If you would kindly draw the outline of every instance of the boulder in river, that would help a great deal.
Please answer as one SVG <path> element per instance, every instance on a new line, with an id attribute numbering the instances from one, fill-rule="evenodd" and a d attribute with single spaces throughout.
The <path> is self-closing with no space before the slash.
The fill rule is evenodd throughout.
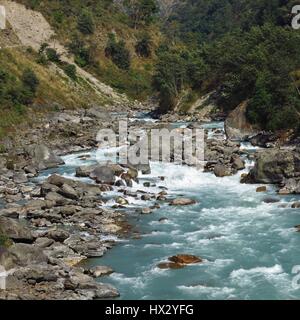
<path id="1" fill-rule="evenodd" d="M 22 171 L 23 172 L 18 172 L 14 173 L 13 180 L 16 184 L 20 184 L 28 182 L 28 179 L 24 172 Z"/>
<path id="2" fill-rule="evenodd" d="M 231 157 L 232 167 L 234 170 L 241 170 L 245 169 L 245 161 L 238 155 L 235 154 Z"/>
<path id="3" fill-rule="evenodd" d="M 292 204 L 292 208 L 295 209 L 296 209 L 300 208 L 300 202 L 296 202 Z"/>
<path id="4" fill-rule="evenodd" d="M 257 155 L 256 163 L 254 167 L 250 172 L 247 177 L 243 179 L 243 182 L 250 183 L 255 183 L 274 184 L 283 183 L 287 179 L 293 178 L 300 174 L 300 158 L 299 154 L 291 150 L 271 149 L 270 149 L 259 152 Z"/>
<path id="5" fill-rule="evenodd" d="M 100 277 L 109 275 L 113 273 L 114 272 L 113 269 L 107 266 L 96 266 L 89 270 L 89 272 L 93 277 L 98 278 Z"/>
<path id="6" fill-rule="evenodd" d="M 298 179 L 293 178 L 291 179 L 286 179 L 283 184 L 285 185 L 277 192 L 281 195 L 296 194 L 300 194 L 300 180 Z"/>
<path id="7" fill-rule="evenodd" d="M 61 195 L 66 198 L 74 200 L 78 200 L 79 197 L 77 191 L 71 186 L 67 184 L 64 184 L 58 192 Z"/>
<path id="8" fill-rule="evenodd" d="M 97 168 L 97 165 L 93 165 L 89 166 L 81 166 L 76 168 L 76 177 L 89 177 L 92 172 Z"/>
<path id="9" fill-rule="evenodd" d="M 176 269 L 174 270 L 178 269 L 181 269 L 185 267 L 185 265 L 179 263 L 167 262 L 162 262 L 164 263 L 160 263 L 156 266 L 160 269 Z"/>
<path id="10" fill-rule="evenodd" d="M 217 164 L 214 168 L 214 173 L 216 177 L 224 177 L 229 176 L 233 173 L 231 173 L 231 169 L 226 166 L 222 164 Z"/>
<path id="11" fill-rule="evenodd" d="M 119 204 L 120 205 L 124 205 L 122 206 L 127 205 L 129 204 L 128 200 L 124 199 L 126 198 L 121 197 L 117 197 L 115 201 L 117 201 L 115 202 Z"/>
<path id="12" fill-rule="evenodd" d="M 97 166 L 90 174 L 90 178 L 94 180 L 98 183 L 112 185 L 114 184 L 116 180 L 115 171 L 109 166 Z"/>
<path id="13" fill-rule="evenodd" d="M 186 265 L 190 264 L 194 264 L 203 262 L 203 260 L 199 257 L 193 255 L 183 254 L 178 254 L 180 255 L 173 256 L 168 259 L 168 260 L 172 262 Z"/>
<path id="14" fill-rule="evenodd" d="M 192 199 L 184 198 L 178 198 L 171 201 L 170 205 L 173 206 L 183 206 L 192 205 L 196 203 L 196 201 Z"/>
<path id="15" fill-rule="evenodd" d="M 267 187 L 265 186 L 260 186 L 262 187 L 257 187 L 256 192 L 259 193 L 266 192 L 267 191 Z"/>
<path id="16" fill-rule="evenodd" d="M 280 199 L 271 197 L 267 197 L 263 199 L 263 202 L 269 204 L 277 203 L 280 202 Z"/>

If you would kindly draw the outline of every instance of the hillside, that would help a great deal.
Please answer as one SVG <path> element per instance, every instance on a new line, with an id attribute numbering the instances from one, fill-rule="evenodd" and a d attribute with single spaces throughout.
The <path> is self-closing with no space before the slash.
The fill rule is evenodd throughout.
<path id="1" fill-rule="evenodd" d="M 187 109 L 201 96 L 212 91 L 214 103 L 228 113 L 243 102 L 247 101 L 247 117 L 250 122 L 264 129 L 270 130 L 287 129 L 291 128 L 297 131 L 300 127 L 299 113 L 300 109 L 300 99 L 298 85 L 298 72 L 300 65 L 299 55 L 300 49 L 299 32 L 291 28 L 291 10 L 296 1 L 264 0 L 247 1 L 241 0 L 218 0 L 200 1 L 186 0 L 176 6 L 175 10 L 168 20 L 164 29 L 170 40 L 168 45 L 163 47 L 160 53 L 155 75 L 155 85 L 160 95 L 161 112 L 178 110 L 178 104 Z"/>
<path id="2" fill-rule="evenodd" d="M 1 0 L 0 4 L 5 6 L 7 17 L 7 29 L 0 31 L 0 46 L 1 50 L 0 71 L 2 72 L 0 96 L 1 112 L 0 136 L 4 136 L 9 131 L 13 131 L 13 126 L 21 122 L 26 122 L 32 119 L 32 113 L 36 116 L 58 107 L 71 108 L 93 105 L 113 105 L 120 104 L 124 106 L 132 104 L 123 93 L 127 93 L 132 97 L 140 97 L 144 95 L 144 90 L 150 88 L 152 66 L 147 64 L 149 60 L 152 64 L 152 58 L 141 58 L 134 54 L 135 34 L 142 32 L 139 28 L 133 36 L 129 31 L 134 28 L 121 20 L 125 17 L 120 8 L 107 9 L 101 17 L 105 16 L 107 20 L 97 20 L 97 15 L 93 23 L 95 29 L 93 34 L 87 35 L 78 30 L 78 15 L 87 6 L 81 5 L 77 15 L 72 13 L 71 7 L 76 9 L 76 1 L 67 5 L 60 2 L 30 1 L 7 1 Z M 127 40 L 126 46 L 131 47 L 132 67 L 128 70 L 122 70 L 104 53 L 111 31 L 115 34 L 118 39 L 122 37 Z M 29 91 L 22 78 L 28 69 L 32 72 L 38 84 L 34 93 Z M 61 9 L 61 19 L 56 18 Z M 95 13 L 96 7 L 88 8 Z M 149 32 L 155 33 L 154 26 Z M 94 7 L 100 2 L 93 2 Z M 63 12 L 69 12 L 64 17 Z M 74 42 L 78 45 L 74 49 Z M 109 84 L 115 88 L 111 88 Z"/>
<path id="3" fill-rule="evenodd" d="M 9 21 L 8 29 L 0 33 L 0 45 L 22 54 L 29 46 L 40 53 L 31 62 L 46 70 L 55 68 L 61 70 L 60 74 L 66 74 L 76 87 L 88 86 L 100 100 L 111 100 L 115 103 L 129 103 L 130 99 L 144 101 L 153 96 L 160 99 L 160 113 L 172 112 L 179 113 L 191 112 L 200 114 L 204 104 L 228 113 L 247 100 L 246 117 L 252 124 L 265 130 L 292 129 L 298 131 L 300 121 L 299 82 L 300 56 L 299 33 L 290 27 L 291 17 L 291 9 L 295 2 L 291 0 L 255 0 L 250 2 L 243 0 L 187 0 L 183 1 L 171 0 L 137 0 L 99 1 L 93 0 L 86 2 L 78 0 L 63 1 L 53 0 L 18 0 L 14 2 L 1 0 L 2 5 L 6 3 Z M 74 81 L 78 76 L 79 82 Z"/>
<path id="4" fill-rule="evenodd" d="M 74 54 L 77 63 L 86 70 L 94 74 L 94 75 L 120 92 L 128 94 L 131 98 L 146 99 L 151 92 L 151 81 L 155 52 L 161 40 L 161 34 L 157 18 L 158 14 L 158 6 L 153 12 L 156 18 L 153 20 L 144 16 L 139 18 L 133 18 L 134 12 L 129 9 L 133 7 L 134 0 L 126 7 L 125 5 L 126 1 L 92 1 L 86 2 L 73 0 L 68 2 L 54 1 L 41 1 L 19 0 L 17 2 L 24 4 L 29 8 L 36 10 L 42 13 L 47 20 L 57 33 L 56 38 Z M 106 49 L 111 35 L 114 35 L 119 49 L 124 51 L 116 54 L 123 55 L 121 54 L 129 55 L 130 67 L 126 68 L 115 63 L 108 57 Z M 137 44 L 145 39 L 150 52 L 146 54 L 138 53 L 136 49 Z M 81 29 L 80 23 L 86 23 L 87 29 Z M 147 14 L 152 15 L 151 9 Z M 140 20 L 134 23 L 134 19 Z"/>

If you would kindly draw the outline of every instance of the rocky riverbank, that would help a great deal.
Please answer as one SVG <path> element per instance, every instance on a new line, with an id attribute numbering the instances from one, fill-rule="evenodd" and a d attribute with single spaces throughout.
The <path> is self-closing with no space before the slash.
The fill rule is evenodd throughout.
<path id="1" fill-rule="evenodd" d="M 138 179 L 139 174 L 147 174 L 150 170 L 149 165 L 140 167 L 101 164 L 81 166 L 76 169 L 76 177 L 81 178 L 91 178 L 89 183 L 63 177 L 54 173 L 41 183 L 35 179 L 44 170 L 56 171 L 64 162 L 61 156 L 73 152 L 92 150 L 97 147 L 96 135 L 99 129 L 113 129 L 117 131 L 118 119 L 113 112 L 108 113 L 99 107 L 87 110 L 57 112 L 34 124 L 32 128 L 23 131 L 12 139 L 7 138 L 2 141 L 3 150 L 0 159 L 0 197 L 1 201 L 0 218 L 1 251 L 0 263 L 8 273 L 6 281 L 6 290 L 0 292 L 0 298 L 5 299 L 96 299 L 117 297 L 119 292 L 111 286 L 97 282 L 98 277 L 113 272 L 110 268 L 105 266 L 90 270 L 80 267 L 80 263 L 89 258 L 101 257 L 116 244 L 113 240 L 105 240 L 106 235 L 124 236 L 130 227 L 126 221 L 124 210 L 128 204 L 127 196 L 138 198 L 146 202 L 150 200 L 169 201 L 171 205 L 187 205 L 173 199 L 167 200 L 167 192 L 163 190 L 157 194 L 141 191 L 133 192 L 127 191 Z M 114 198 L 114 205 L 109 208 L 103 206 L 106 202 L 104 194 L 118 187 L 119 195 Z M 160 206 L 156 204 L 139 210 L 141 214 L 149 214 Z M 140 121 L 132 122 L 132 126 L 138 128 L 143 125 L 146 129 L 156 125 Z M 131 116 L 132 112 L 127 110 L 127 116 Z M 113 110 L 118 114 L 120 110 Z"/>

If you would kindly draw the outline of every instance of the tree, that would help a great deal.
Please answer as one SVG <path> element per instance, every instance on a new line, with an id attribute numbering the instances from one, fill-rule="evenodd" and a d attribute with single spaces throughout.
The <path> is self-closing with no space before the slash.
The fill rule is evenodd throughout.
<path id="1" fill-rule="evenodd" d="M 93 34 L 95 30 L 95 27 L 92 15 L 88 10 L 83 10 L 81 14 L 78 18 L 78 30 L 82 33 L 86 35 Z"/>
<path id="2" fill-rule="evenodd" d="M 21 79 L 23 84 L 25 88 L 27 88 L 34 94 L 36 93 L 39 83 L 39 81 L 36 75 L 31 69 L 27 68 L 28 69 L 25 69 L 22 75 L 22 77 Z"/>
<path id="3" fill-rule="evenodd" d="M 173 109 L 175 106 L 180 94 L 186 83 L 187 77 L 186 71 L 187 71 L 185 62 L 184 57 L 182 52 L 174 50 L 168 50 L 166 51 L 162 51 L 159 56 L 159 60 L 155 68 L 155 73 L 153 81 L 154 88 L 159 91 L 160 103 L 160 111 L 163 113 Z"/>
<path id="4" fill-rule="evenodd" d="M 147 58 L 151 56 L 151 37 L 147 34 L 143 34 L 143 35 L 139 41 L 137 43 L 135 47 L 136 52 L 139 56 Z"/>
<path id="5" fill-rule="evenodd" d="M 95 65 L 96 63 L 96 46 L 90 45 L 89 46 L 85 44 L 78 34 L 74 34 L 71 41 L 68 45 L 69 51 L 75 55 L 75 61 L 80 67 L 84 67 L 88 65 Z"/>
<path id="6" fill-rule="evenodd" d="M 126 8 L 130 18 L 131 18 L 133 26 L 135 29 L 142 23 L 147 25 L 148 24 L 152 22 L 155 16 L 159 11 L 159 8 L 156 0 L 125 0 L 124 2 L 125 8 Z"/>
<path id="7" fill-rule="evenodd" d="M 110 58 L 119 68 L 125 70 L 129 70 L 131 62 L 130 54 L 126 46 L 125 41 L 121 40 L 117 42 L 114 34 L 110 34 L 108 42 L 105 51 L 106 56 Z"/>

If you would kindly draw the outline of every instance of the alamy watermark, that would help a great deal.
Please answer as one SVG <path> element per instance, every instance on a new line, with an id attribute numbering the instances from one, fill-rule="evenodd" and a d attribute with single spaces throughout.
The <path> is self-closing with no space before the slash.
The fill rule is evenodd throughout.
<path id="1" fill-rule="evenodd" d="M 103 129 L 98 132 L 97 139 L 99 147 L 97 154 L 97 161 L 102 163 L 106 156 L 111 162 L 126 165 L 147 165 L 150 160 L 156 162 L 172 162 L 178 164 L 185 164 L 202 169 L 204 165 L 204 141 L 205 133 L 203 129 L 176 128 L 171 130 L 166 128 L 160 129 L 151 129 L 147 131 L 139 129 L 132 129 L 128 130 L 128 124 L 127 120 L 120 120 L 118 128 L 118 135 L 113 129 Z"/>
<path id="2" fill-rule="evenodd" d="M 295 5 L 294 7 L 293 5 L 292 11 L 293 12 L 291 12 L 294 16 L 291 23 L 293 29 L 298 30 L 300 29 L 300 5 Z"/>
<path id="3" fill-rule="evenodd" d="M 4 30 L 6 27 L 6 11 L 4 6 L 0 5 L 0 30 Z"/>
<path id="4" fill-rule="evenodd" d="M 7 273 L 4 267 L 0 265 L 0 290 L 6 290 L 6 285 Z"/>

